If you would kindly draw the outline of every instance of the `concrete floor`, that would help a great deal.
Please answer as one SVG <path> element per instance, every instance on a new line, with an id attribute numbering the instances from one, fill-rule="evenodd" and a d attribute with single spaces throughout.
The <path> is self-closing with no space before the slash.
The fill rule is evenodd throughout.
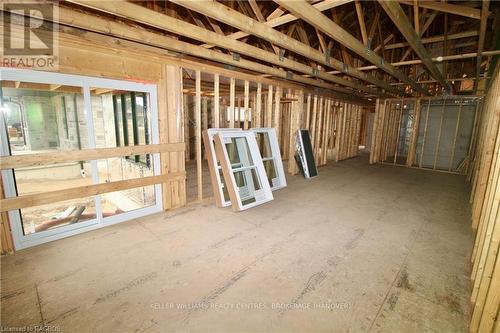
<path id="1" fill-rule="evenodd" d="M 209 202 L 124 223 L 22 251 L 1 259 L 1 322 L 3 326 L 48 325 L 60 328 L 62 332 L 165 332 L 169 331 L 226 332 L 466 332 L 469 314 L 469 257 L 472 241 L 470 229 L 467 187 L 462 176 L 387 166 L 368 166 L 365 159 L 359 158 L 319 168 L 319 177 L 307 181 L 299 177 L 288 177 L 289 187 L 275 193 L 275 201 L 242 213 L 234 213 L 229 209 L 219 209 Z"/>

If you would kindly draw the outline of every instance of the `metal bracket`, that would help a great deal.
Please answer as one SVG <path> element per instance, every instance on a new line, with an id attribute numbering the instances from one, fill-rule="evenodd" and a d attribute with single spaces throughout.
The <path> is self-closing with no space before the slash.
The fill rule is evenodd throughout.
<path id="1" fill-rule="evenodd" d="M 285 59 L 284 54 L 285 56 L 285 51 L 284 49 L 280 49 L 279 52 L 279 59 L 282 63 Z"/>
<path id="2" fill-rule="evenodd" d="M 233 59 L 233 60 L 238 61 L 240 60 L 240 54 L 236 53 L 232 53 Z"/>
<path id="3" fill-rule="evenodd" d="M 385 63 L 384 58 L 381 57 L 380 65 L 383 66 L 384 66 Z"/>
<path id="4" fill-rule="evenodd" d="M 372 38 L 368 38 L 367 44 L 367 48 L 371 50 L 372 49 L 371 46 L 373 41 Z"/>
<path id="5" fill-rule="evenodd" d="M 327 48 L 325 52 L 325 60 L 327 64 L 330 64 L 331 53 L 331 49 L 329 48 Z"/>
<path id="6" fill-rule="evenodd" d="M 291 73 L 293 72 L 287 71 L 286 76 L 286 78 L 291 80 L 292 78 L 293 80 L 293 75 L 295 74 Z"/>
<path id="7" fill-rule="evenodd" d="M 320 69 L 314 68 L 313 67 L 312 74 L 315 76 L 319 76 L 320 71 L 318 70 Z"/>
<path id="8" fill-rule="evenodd" d="M 236 68 L 232 65 L 226 64 L 224 64 L 224 68 L 229 70 L 233 70 Z"/>

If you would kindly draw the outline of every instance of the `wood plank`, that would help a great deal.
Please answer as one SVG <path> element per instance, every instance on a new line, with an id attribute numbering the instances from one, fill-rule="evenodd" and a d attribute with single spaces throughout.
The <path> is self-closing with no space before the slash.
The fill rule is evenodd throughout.
<path id="1" fill-rule="evenodd" d="M 219 128 L 220 126 L 220 103 L 219 84 L 220 86 L 219 78 L 219 74 L 214 74 L 214 115 L 213 113 L 214 121 L 214 128 Z"/>
<path id="2" fill-rule="evenodd" d="M 185 148 L 185 143 L 166 143 L 164 144 L 155 144 L 109 148 L 83 149 L 82 150 L 58 151 L 43 153 L 17 155 L 0 157 L 0 168 L 4 170 L 8 169 L 29 167 L 74 162 L 85 161 L 101 159 L 158 153 L 175 152 L 183 152 Z"/>
<path id="3" fill-rule="evenodd" d="M 428 94 L 424 88 L 397 69 L 388 63 L 384 62 L 382 58 L 373 52 L 366 52 L 366 47 L 358 40 L 341 27 L 305 1 L 304 0 L 296 1 L 274 0 L 276 2 L 307 22 L 317 28 L 349 49 L 391 75 L 413 87 L 416 91 L 424 94 Z M 384 88 L 384 85 L 377 86 Z M 342 71 L 342 68 L 336 68 Z M 357 74 L 356 77 L 360 78 Z"/>
<path id="4" fill-rule="evenodd" d="M 477 94 L 478 84 L 479 86 L 479 81 L 481 66 L 481 59 L 482 61 L 481 53 L 483 52 L 485 40 L 487 24 L 488 24 L 488 19 L 489 11 L 488 13 L 489 5 L 490 0 L 483 0 L 482 3 L 481 16 L 481 20 L 479 32 L 478 50 L 477 53 L 478 55 L 476 61 L 476 78 L 474 82 L 473 90 L 473 94 Z"/>
<path id="5" fill-rule="evenodd" d="M 446 109 L 446 99 L 444 99 L 443 102 L 443 106 L 441 111 L 441 115 L 439 128 L 437 141 L 436 142 L 434 159 L 433 166 L 434 171 L 436 168 L 437 159 L 439 155 L 439 150 L 441 139 L 442 133 L 442 129 L 444 118 L 445 113 Z"/>
<path id="6" fill-rule="evenodd" d="M 379 0 L 379 3 L 406 39 L 412 48 L 419 57 L 431 75 L 440 82 L 443 87 L 449 91 L 451 91 L 451 87 L 447 81 L 444 78 L 442 74 L 432 60 L 430 55 L 425 48 L 422 43 L 419 36 L 409 21 L 400 5 L 394 1 L 389 1 Z"/>
<path id="7" fill-rule="evenodd" d="M 297 20 L 299 19 L 292 14 L 287 14 L 283 15 L 284 11 L 278 7 L 272 14 L 267 17 L 265 24 L 271 27 L 277 27 Z M 320 2 L 313 5 L 316 8 L 321 11 L 327 10 L 351 2 L 355 0 L 325 0 Z M 226 36 L 233 39 L 241 39 L 252 34 L 244 31 L 239 31 L 228 35 Z M 208 48 L 213 47 L 212 45 L 202 45 Z"/>
<path id="8" fill-rule="evenodd" d="M 229 123 L 228 127 L 231 128 L 235 128 L 235 78 L 230 78 L 230 97 L 229 116 Z"/>
<path id="9" fill-rule="evenodd" d="M 273 97 L 273 86 L 269 85 L 268 87 L 267 102 L 267 106 L 265 116 L 264 126 L 267 127 L 272 127 L 272 117 Z"/>
<path id="10" fill-rule="evenodd" d="M 202 130 L 201 105 L 201 73 L 198 69 L 196 72 L 196 85 L 195 108 L 195 129 L 196 151 L 197 179 L 197 199 L 202 201 L 203 197 L 203 183 L 202 179 L 203 175 L 202 164 L 202 149 L 201 134 Z"/>
<path id="11" fill-rule="evenodd" d="M 332 57 L 327 60 L 323 53 L 272 28 L 222 4 L 214 1 L 206 2 L 179 0 L 171 0 L 182 6 L 213 18 L 241 30 L 246 31 L 271 43 L 299 54 L 320 64 L 340 70 L 344 70 L 346 65 Z M 369 82 L 378 86 L 389 92 L 398 93 L 400 92 L 391 88 L 386 82 L 350 67 L 347 67 L 346 74 L 356 77 L 361 80 Z M 336 77 L 338 83 L 357 89 L 364 86 L 345 79 L 340 83 Z M 284 7 L 290 10 L 290 4 L 295 2 L 286 2 L 279 0 L 275 0 Z M 333 82 L 327 73 L 321 70 L 318 76 L 326 74 L 325 79 Z M 313 9 L 318 13 L 326 18 L 322 13 L 313 7 L 306 3 L 306 5 Z M 268 62 L 272 60 L 269 55 L 266 59 L 260 59 Z M 278 66 L 284 66 L 284 62 L 282 58 Z M 312 69 L 308 74 L 315 73 Z M 361 43 L 351 36 L 355 40 L 361 45 Z M 297 16 L 297 12 L 292 12 Z M 273 58 L 277 58 L 275 54 Z"/>
<path id="12" fill-rule="evenodd" d="M 136 21 L 147 25 L 198 40 L 212 43 L 223 48 L 283 67 L 306 74 L 310 74 L 314 72 L 313 68 L 296 61 L 285 58 L 281 58 L 277 55 L 259 48 L 218 34 L 200 27 L 129 2 L 100 2 L 85 0 L 71 0 L 80 5 L 99 10 Z M 236 60 L 233 56 L 199 47 L 170 38 L 156 34 L 150 35 L 145 31 L 141 31 L 141 36 L 152 36 L 147 38 L 133 39 L 141 43 L 145 41 L 151 42 L 151 37 L 164 40 L 169 42 L 155 43 L 155 45 L 164 48 L 175 49 L 179 52 L 188 53 L 197 57 L 202 57 L 212 60 L 219 58 L 224 63 L 240 67 L 251 67 L 263 69 L 270 74 L 275 73 L 280 77 L 297 81 L 307 80 L 312 85 L 325 84 L 309 78 L 297 75 L 290 75 L 285 71 L 266 66 L 242 59 Z M 355 89 L 355 93 L 360 90 L 373 94 L 377 93 L 372 89 L 321 71 L 317 76 L 327 81 L 350 87 Z M 115 24 L 106 19 L 101 31 L 106 34 L 110 33 L 110 26 Z M 329 88 L 344 94 L 352 93 L 350 90 L 329 84 Z M 92 26 L 84 19 L 79 21 L 79 25 L 94 32 L 96 28 Z M 76 25 L 73 20 L 69 20 L 62 13 L 59 20 L 72 26 Z M 122 35 L 130 35 L 127 31 L 130 27 L 123 29 L 114 29 L 114 34 Z M 207 1 L 202 4 L 207 7 Z"/>
<path id="13" fill-rule="evenodd" d="M 364 17 L 364 13 L 363 9 L 359 0 L 355 0 L 355 5 L 358 21 L 360 28 L 363 43 L 366 47 L 368 44 L 368 39 L 365 22 Z"/>
<path id="14" fill-rule="evenodd" d="M 254 128 L 259 128 L 261 127 L 262 107 L 262 85 L 261 83 L 257 83 L 256 101 L 255 112 L 255 116 L 256 122 L 251 126 Z"/>
<path id="15" fill-rule="evenodd" d="M 186 173 L 183 171 L 156 176 L 152 176 L 106 183 L 76 187 L 67 189 L 53 191 L 8 198 L 0 200 L 0 211 L 3 212 L 12 210 L 38 206 L 57 202 L 67 200 L 87 197 L 105 193 L 120 191 L 128 189 L 146 186 L 183 179 L 185 179 Z"/>
<path id="16" fill-rule="evenodd" d="M 455 156 L 456 144 L 458 133 L 460 127 L 461 115 L 462 111 L 463 101 L 461 101 L 458 112 L 457 119 L 454 136 L 451 150 L 451 154 L 448 171 L 452 171 L 453 161 Z"/>
<path id="17" fill-rule="evenodd" d="M 249 121 L 249 81 L 245 80 L 244 85 L 244 130 L 248 130 L 249 126 L 248 127 Z"/>
<path id="18" fill-rule="evenodd" d="M 481 19 L 480 10 L 466 6 L 463 6 L 449 3 L 430 0 L 426 0 L 422 1 L 418 1 L 418 7 L 430 9 L 441 12 L 453 14 L 470 18 L 477 19 Z M 410 5 L 414 5 L 413 0 L 398 0 L 400 4 Z M 490 14 L 488 11 L 488 15 Z"/>

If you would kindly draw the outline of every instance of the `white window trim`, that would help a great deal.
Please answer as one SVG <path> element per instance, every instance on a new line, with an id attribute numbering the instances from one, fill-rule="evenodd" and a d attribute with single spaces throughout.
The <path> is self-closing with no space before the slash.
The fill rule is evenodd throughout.
<path id="1" fill-rule="evenodd" d="M 232 191 L 228 188 L 230 194 L 233 211 L 242 211 L 262 204 L 269 201 L 273 200 L 273 196 L 269 184 L 260 153 L 254 133 L 250 131 L 241 131 L 233 132 L 219 132 L 214 138 L 216 149 L 217 158 L 221 163 L 225 180 L 228 185 L 232 187 Z M 224 142 L 233 138 L 245 138 L 248 145 L 251 157 L 254 165 L 257 171 L 257 175 L 261 186 L 261 189 L 256 192 L 256 201 L 247 205 L 243 205 L 241 200 L 231 164 L 229 158 Z"/>
<path id="2" fill-rule="evenodd" d="M 206 130 L 206 137 L 208 138 L 208 142 L 205 142 L 205 148 L 209 147 L 210 151 L 206 150 L 209 166 L 209 170 L 212 175 L 212 179 L 215 178 L 217 183 L 217 192 L 215 187 L 212 185 L 213 191 L 215 196 L 218 196 L 219 200 L 215 202 L 219 203 L 223 207 L 227 207 L 231 205 L 231 200 L 225 200 L 223 192 L 223 185 L 221 177 L 219 172 L 222 168 L 219 164 L 215 150 L 214 141 L 215 135 L 221 132 L 242 131 L 240 128 L 212 128 Z"/>
<path id="3" fill-rule="evenodd" d="M 287 186 L 286 178 L 285 174 L 277 136 L 275 128 L 254 128 L 250 130 L 256 134 L 260 133 L 267 134 L 268 136 L 275 168 L 276 173 L 277 177 L 273 178 L 272 181 L 273 185 L 271 186 L 271 190 L 277 190 L 283 188 Z"/>
<path id="4" fill-rule="evenodd" d="M 93 119 L 90 96 L 90 87 L 113 89 L 148 93 L 150 97 L 151 123 L 151 144 L 159 144 L 159 136 L 157 102 L 157 87 L 153 84 L 76 75 L 11 68 L 0 68 L 0 76 L 2 80 L 49 84 L 56 84 L 82 87 L 84 98 L 84 110 L 86 117 L 89 138 L 89 148 L 95 148 L 95 139 L 93 135 Z M 63 238 L 115 224 L 162 211 L 163 207 L 161 184 L 155 184 L 156 205 L 146 207 L 108 217 L 102 217 L 102 211 L 100 203 L 100 194 L 95 197 L 97 219 L 81 222 L 31 234 L 24 235 L 22 228 L 19 210 L 9 211 L 9 218 L 15 249 L 19 250 Z M 2 178 L 6 197 L 13 197 L 17 195 L 15 188 L 12 170 L 2 170 Z M 0 154 L 6 157 L 9 153 L 9 147 L 4 146 L 7 141 L 5 123 L 0 120 L 0 137 L 2 141 Z M 154 175 L 160 175 L 160 154 L 152 154 Z M 97 164 L 95 160 L 91 163 L 93 170 L 93 179 L 94 183 L 98 182 Z"/>

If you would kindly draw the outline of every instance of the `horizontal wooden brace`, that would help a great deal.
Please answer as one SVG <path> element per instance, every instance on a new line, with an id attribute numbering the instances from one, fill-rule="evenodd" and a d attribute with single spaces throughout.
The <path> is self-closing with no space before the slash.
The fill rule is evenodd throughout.
<path id="1" fill-rule="evenodd" d="M 104 148 L 88 149 L 65 151 L 60 151 L 32 154 L 8 156 L 0 157 L 0 169 L 8 169 L 65 163 L 103 159 L 126 156 L 158 153 L 175 152 L 181 152 L 185 150 L 185 143 L 168 143 L 166 144 L 157 144 L 130 146 L 111 148 Z"/>
<path id="2" fill-rule="evenodd" d="M 95 195 L 151 185 L 163 183 L 171 181 L 179 180 L 186 177 L 186 172 L 182 171 L 163 175 L 146 177 L 119 181 L 99 184 L 89 185 L 53 191 L 20 196 L 0 200 L 0 212 L 2 212 L 53 203 L 73 199 L 82 198 Z"/>

